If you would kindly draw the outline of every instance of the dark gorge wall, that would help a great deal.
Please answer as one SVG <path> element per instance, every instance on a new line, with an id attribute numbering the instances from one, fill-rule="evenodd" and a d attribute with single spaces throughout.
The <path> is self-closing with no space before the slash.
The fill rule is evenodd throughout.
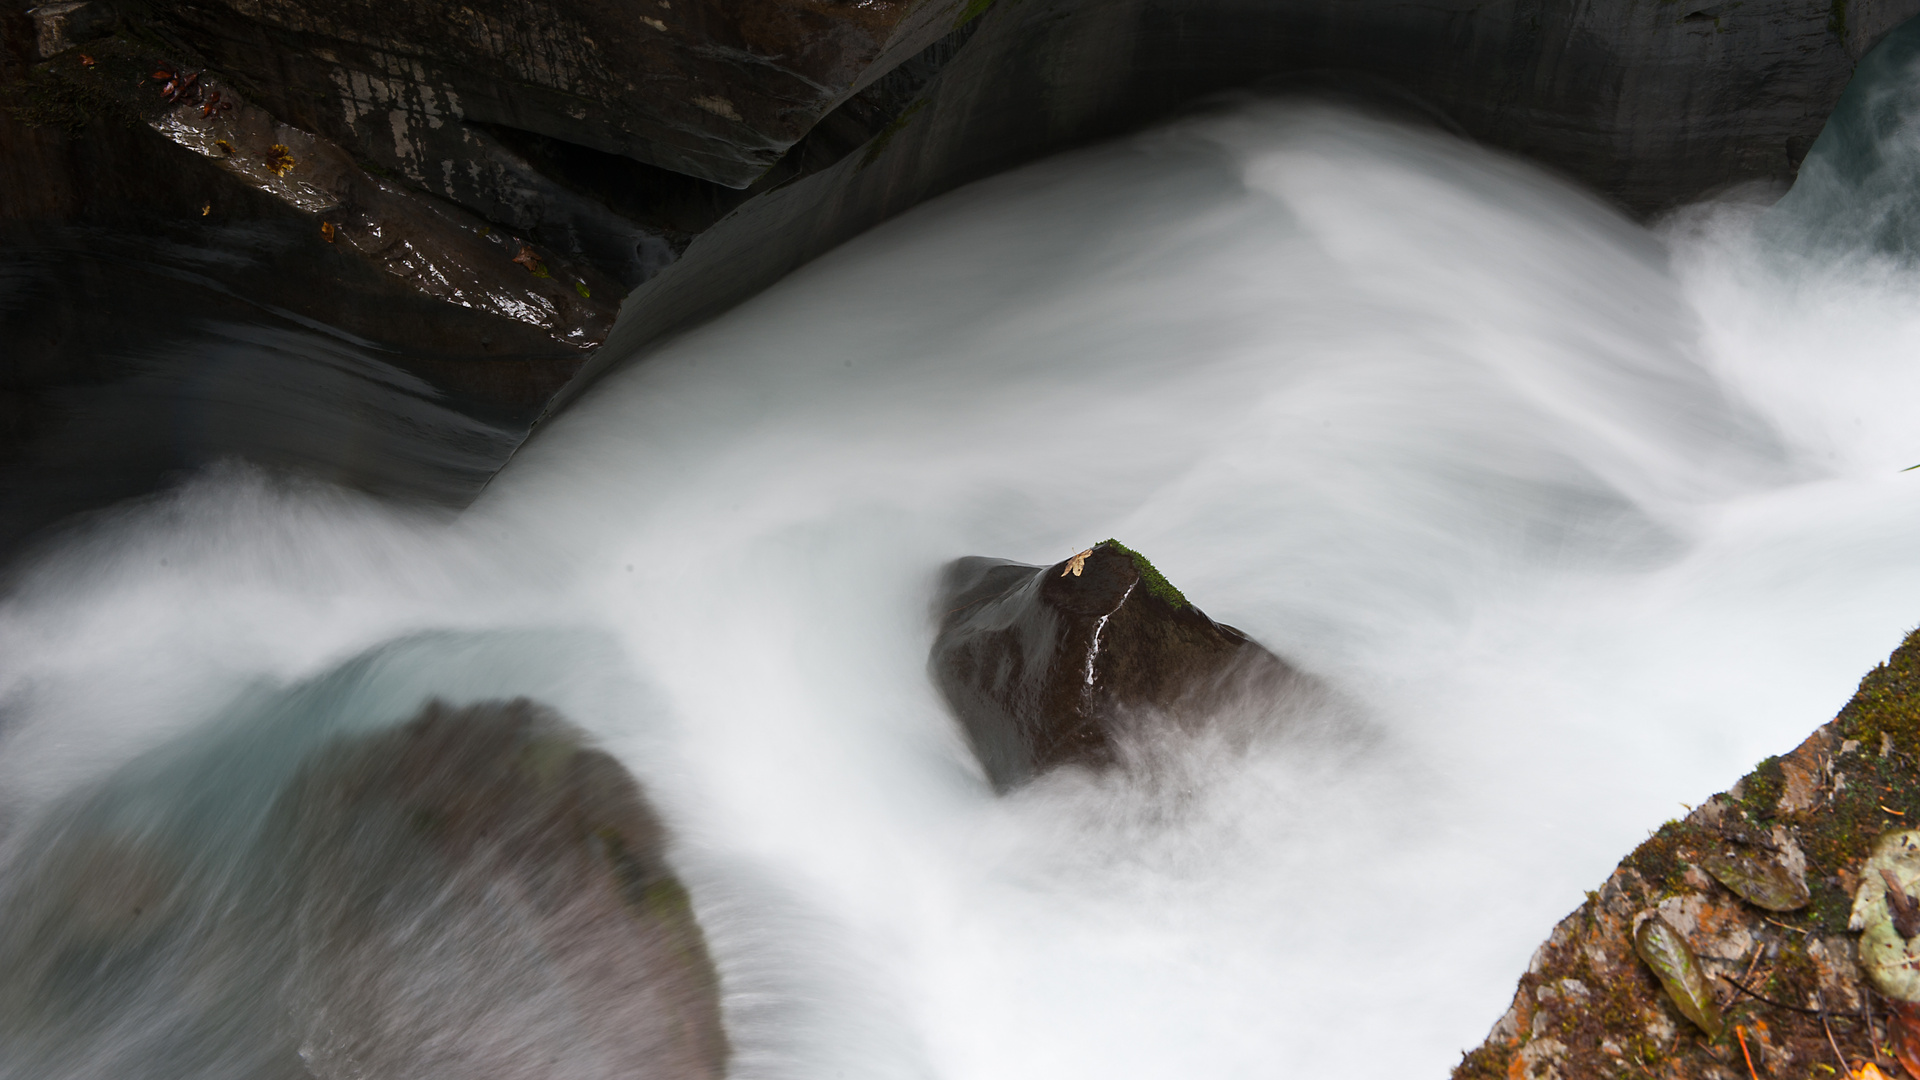
<path id="1" fill-rule="evenodd" d="M 828 248 L 933 195 L 1047 153 L 1137 128 L 1225 89 L 1312 90 L 1383 103 L 1557 169 L 1641 216 L 1742 181 L 1790 179 L 1860 57 L 1920 0 L 1611 0 L 1603 3 L 1352 0 L 925 0 L 915 2 L 491 0 L 465 6 L 226 0 L 19 5 L 5 9 L 0 142 L 0 546 L 223 457 L 241 457 L 368 489 L 459 506 L 472 498 L 532 429 L 605 370 L 666 335 L 720 312 Z"/>

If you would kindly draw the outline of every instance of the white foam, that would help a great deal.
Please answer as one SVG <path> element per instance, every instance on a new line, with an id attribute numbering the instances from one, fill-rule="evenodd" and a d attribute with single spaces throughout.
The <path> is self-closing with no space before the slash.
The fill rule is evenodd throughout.
<path id="1" fill-rule="evenodd" d="M 211 713 L 245 681 L 298 679 L 395 635 L 430 628 L 578 627 L 614 636 L 631 667 L 533 657 L 530 672 L 443 677 L 454 699 L 533 685 L 618 750 L 665 805 L 726 979 L 740 1077 L 1438 1076 L 1498 1018 L 1531 949 L 1643 834 L 1822 723 L 1920 612 L 1920 475 L 1894 471 L 1920 458 L 1903 413 L 1920 313 L 1909 277 L 1780 260 L 1752 242 L 1750 213 L 1697 214 L 1666 243 L 1537 171 L 1444 138 L 1313 107 L 1251 105 L 1015 172 L 940 198 L 817 261 L 742 308 L 611 379 L 525 450 L 479 505 L 452 523 L 237 475 L 215 476 L 35 576 L 0 612 L 6 730 L 0 791 L 28 807 Z M 1193 600 L 1328 679 L 1357 711 L 1246 756 L 1197 745 L 1171 789 L 1063 776 L 1001 801 L 990 796 L 924 674 L 931 582 L 944 559 L 981 553 L 1050 563 L 1109 535 L 1148 553 Z"/>

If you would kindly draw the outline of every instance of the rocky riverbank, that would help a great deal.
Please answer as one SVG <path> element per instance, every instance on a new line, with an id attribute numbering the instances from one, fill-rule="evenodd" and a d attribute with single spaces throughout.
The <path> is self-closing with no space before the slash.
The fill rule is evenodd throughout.
<path id="1" fill-rule="evenodd" d="M 1920 631 L 1868 675 L 1839 715 L 1785 756 L 1767 759 L 1728 791 L 1709 798 L 1683 819 L 1667 823 L 1629 855 L 1584 904 L 1557 925 L 1522 975 L 1512 1005 L 1482 1045 L 1465 1055 L 1453 1080 L 1583 1080 L 1635 1076 L 1719 1080 L 1730 1078 L 1901 1075 L 1920 1076 L 1920 994 L 1891 977 L 1883 953 L 1907 948 L 1889 882 L 1917 892 L 1915 877 L 1893 850 L 1920 821 Z"/>

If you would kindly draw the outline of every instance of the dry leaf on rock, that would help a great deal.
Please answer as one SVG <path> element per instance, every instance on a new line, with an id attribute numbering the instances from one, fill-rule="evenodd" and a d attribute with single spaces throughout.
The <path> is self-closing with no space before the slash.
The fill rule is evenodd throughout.
<path id="1" fill-rule="evenodd" d="M 1712 855 L 1702 861 L 1702 868 L 1742 899 L 1763 909 L 1779 912 L 1793 911 L 1805 907 L 1811 900 L 1811 893 L 1803 878 L 1781 863 L 1771 859 L 1756 859 L 1741 855 Z"/>
<path id="2" fill-rule="evenodd" d="M 1648 912 L 1639 919 L 1633 938 L 1637 953 L 1653 971 L 1679 1010 L 1710 1036 L 1717 1039 L 1724 1033 L 1724 1023 L 1710 982 L 1693 951 L 1683 936 L 1656 913 Z"/>

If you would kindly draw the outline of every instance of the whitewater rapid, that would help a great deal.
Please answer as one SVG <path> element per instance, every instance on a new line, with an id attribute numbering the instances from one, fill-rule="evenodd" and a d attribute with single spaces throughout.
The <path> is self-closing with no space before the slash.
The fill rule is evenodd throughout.
<path id="1" fill-rule="evenodd" d="M 662 810 L 722 975 L 736 1077 L 986 1079 L 1442 1075 L 1499 1017 L 1531 950 L 1640 837 L 1814 729 L 1920 614 L 1920 430 L 1909 421 L 1920 382 L 1920 279 L 1890 255 L 1786 245 L 1757 192 L 1683 212 L 1651 232 L 1534 168 L 1437 134 L 1314 105 L 1243 101 L 1159 130 L 1008 173 L 935 200 L 815 261 L 746 305 L 618 372 L 530 443 L 476 505 L 459 516 L 399 506 L 231 465 L 94 524 L 18 572 L 0 621 L 0 846 L 80 792 L 214 726 L 370 726 L 402 720 L 434 694 L 456 703 L 524 693 L 557 707 L 622 758 Z M 925 674 L 931 588 L 944 561 L 973 553 L 1048 564 L 1110 535 L 1148 554 L 1192 600 L 1325 681 L 1337 701 L 1248 753 L 1202 742 L 1152 782 L 1065 775 L 995 798 Z"/>

